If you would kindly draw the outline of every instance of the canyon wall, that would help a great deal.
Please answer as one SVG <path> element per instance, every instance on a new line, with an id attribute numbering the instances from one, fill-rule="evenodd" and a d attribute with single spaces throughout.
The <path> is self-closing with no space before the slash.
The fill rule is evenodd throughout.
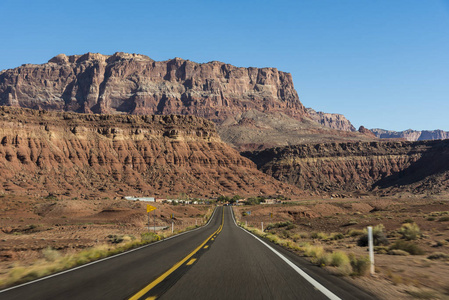
<path id="1" fill-rule="evenodd" d="M 219 123 L 231 115 L 253 109 L 265 112 L 273 112 L 280 111 L 296 119 L 300 119 L 307 114 L 293 86 L 291 74 L 278 71 L 274 68 L 241 68 L 215 61 L 201 64 L 177 58 L 166 61 L 155 61 L 144 55 L 121 53 L 110 55 L 88 53 L 83 55 L 68 56 L 61 54 L 40 65 L 26 64 L 14 69 L 7 70 L 0 72 L 0 105 L 17 106 L 36 109 L 71 111 L 75 112 L 94 113 L 166 114 L 194 115 L 207 118 Z"/>
<path id="2" fill-rule="evenodd" d="M 255 164 L 221 141 L 212 122 L 197 117 L 169 115 L 165 116 L 99 115 L 41 111 L 0 106 L 0 187 L 2 191 L 46 196 L 49 192 L 58 195 L 89 197 L 107 196 L 144 195 L 177 196 L 180 192 L 192 196 L 212 197 L 221 194 L 233 195 L 290 194 L 298 190 L 258 171 Z"/>
<path id="3" fill-rule="evenodd" d="M 406 142 L 394 141 L 363 142 L 347 143 L 334 143 L 307 145 L 300 145 L 267 149 L 262 151 L 247 152 L 241 153 L 255 162 L 262 171 L 281 181 L 296 185 L 302 189 L 329 193 L 342 192 L 369 192 L 392 193 L 402 192 L 421 193 L 438 193 L 449 190 L 449 140 L 441 141 Z"/>

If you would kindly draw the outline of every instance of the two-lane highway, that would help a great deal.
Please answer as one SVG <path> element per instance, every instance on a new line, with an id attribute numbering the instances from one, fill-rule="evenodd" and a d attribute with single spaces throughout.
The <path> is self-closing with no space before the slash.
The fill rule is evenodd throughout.
<path id="1" fill-rule="evenodd" d="M 270 243 L 271 250 L 257 238 L 240 228 L 235 224 L 231 208 L 224 208 L 224 224 L 223 229 L 209 249 L 165 294 L 161 295 L 160 299 L 373 299 L 373 297 L 363 292 L 339 278 L 330 275 L 320 268 L 312 265 L 306 261 L 287 251 Z M 299 266 L 309 270 L 317 282 L 312 284 L 276 254 L 272 250 L 276 251 L 297 268 Z"/>
<path id="2" fill-rule="evenodd" d="M 328 275 L 324 270 L 313 265 L 284 249 L 262 241 L 240 228 L 235 223 L 231 207 L 218 207 L 208 225 L 195 231 L 112 258 L 53 277 L 0 293 L 0 299 L 159 299 L 375 299 L 372 296 L 356 288 L 340 278 Z"/>

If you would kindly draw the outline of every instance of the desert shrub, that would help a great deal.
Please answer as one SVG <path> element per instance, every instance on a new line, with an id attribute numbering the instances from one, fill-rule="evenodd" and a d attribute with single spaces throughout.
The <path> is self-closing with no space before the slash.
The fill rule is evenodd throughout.
<path id="1" fill-rule="evenodd" d="M 160 236 L 153 232 L 146 232 L 141 234 L 141 238 L 143 242 L 148 243 L 158 241 L 162 238 Z"/>
<path id="2" fill-rule="evenodd" d="M 428 217 L 427 220 L 429 221 L 433 221 L 437 218 L 433 217 Z"/>
<path id="3" fill-rule="evenodd" d="M 405 225 L 404 223 L 398 231 L 402 236 L 404 239 L 409 240 L 415 240 L 421 236 L 421 232 L 419 226 L 415 223 L 406 223 Z"/>
<path id="4" fill-rule="evenodd" d="M 411 254 L 412 255 L 421 255 L 425 253 L 419 246 L 411 242 L 408 242 L 403 240 L 399 240 L 397 241 L 389 247 L 389 250 L 393 250 L 397 249 L 405 251 Z"/>
<path id="5" fill-rule="evenodd" d="M 108 235 L 107 238 L 108 238 L 108 242 L 114 244 L 118 244 L 124 241 L 124 237 L 120 235 Z"/>
<path id="6" fill-rule="evenodd" d="M 365 233 L 363 232 L 365 231 L 356 229 L 352 229 L 348 231 L 347 234 L 348 235 L 352 237 L 362 235 Z"/>
<path id="7" fill-rule="evenodd" d="M 291 238 L 291 235 L 289 231 L 287 230 L 282 230 L 282 237 L 285 238 Z"/>
<path id="8" fill-rule="evenodd" d="M 324 240 L 328 238 L 328 237 L 325 233 L 321 232 L 314 232 L 309 236 L 313 239 L 315 239 Z"/>
<path id="9" fill-rule="evenodd" d="M 265 238 L 274 243 L 278 243 L 277 242 L 279 239 L 276 235 L 269 233 L 268 233 L 264 235 Z"/>
<path id="10" fill-rule="evenodd" d="M 433 253 L 427 257 L 428 259 L 435 260 L 440 259 L 445 260 L 449 260 L 449 254 L 444 253 L 440 252 L 436 252 L 434 253 Z"/>
<path id="11" fill-rule="evenodd" d="M 384 246 L 375 246 L 374 248 L 374 252 L 378 254 L 384 254 L 388 253 L 388 247 Z"/>
<path id="12" fill-rule="evenodd" d="M 408 218 L 406 219 L 401 223 L 414 223 L 414 220 L 410 218 Z"/>
<path id="13" fill-rule="evenodd" d="M 403 250 L 399 249 L 393 249 L 388 252 L 388 254 L 392 255 L 407 256 L 411 254 Z"/>
<path id="14" fill-rule="evenodd" d="M 286 228 L 286 230 L 290 230 L 295 228 L 296 226 L 293 224 L 289 224 Z"/>
<path id="15" fill-rule="evenodd" d="M 371 262 L 368 256 L 357 257 L 353 254 L 350 254 L 349 257 L 350 263 L 353 271 L 351 275 L 356 276 L 362 276 L 366 275 L 369 271 Z"/>
<path id="16" fill-rule="evenodd" d="M 330 265 L 333 266 L 337 267 L 337 268 L 341 275 L 350 275 L 352 272 L 352 268 L 349 257 L 344 252 L 340 251 L 335 251 L 329 256 L 331 256 L 331 260 Z"/>
<path id="17" fill-rule="evenodd" d="M 384 228 L 383 224 L 379 224 L 373 227 L 373 244 L 374 246 L 385 245 L 389 245 L 390 243 L 387 238 L 383 232 Z M 368 246 L 368 235 L 366 232 L 358 239 L 357 244 L 359 246 L 364 247 Z"/>
<path id="18" fill-rule="evenodd" d="M 300 234 L 295 234 L 291 236 L 291 239 L 296 242 L 297 241 L 301 239 L 302 238 Z"/>
<path id="19" fill-rule="evenodd" d="M 350 262 L 349 258 L 348 257 L 345 252 L 340 251 L 336 251 L 331 254 L 331 263 L 329 263 L 333 266 L 337 266 L 337 267 Z"/>
<path id="20" fill-rule="evenodd" d="M 327 253 L 323 253 L 323 254 L 315 259 L 315 263 L 320 266 L 322 267 L 330 265 L 331 261 L 331 255 Z"/>
<path id="21" fill-rule="evenodd" d="M 439 222 L 444 222 L 449 221 L 449 216 L 444 216 L 438 219 Z"/>
<path id="22" fill-rule="evenodd" d="M 44 257 L 46 261 L 52 262 L 59 258 L 60 257 L 60 253 L 56 250 L 55 250 L 50 247 L 48 247 L 42 250 L 42 254 Z"/>
<path id="23" fill-rule="evenodd" d="M 309 257 L 315 258 L 320 257 L 323 255 L 324 255 L 324 248 L 320 246 L 316 246 L 308 244 L 306 244 L 303 246 L 304 256 Z"/>
<path id="24" fill-rule="evenodd" d="M 343 233 L 332 233 L 330 239 L 335 240 L 339 240 L 344 238 L 345 237 Z"/>
<path id="25" fill-rule="evenodd" d="M 293 223 L 290 221 L 286 221 L 284 222 L 280 222 L 268 224 L 266 230 L 270 230 L 276 228 L 280 228 L 287 227 L 286 229 L 288 230 L 293 228 L 295 227 Z"/>

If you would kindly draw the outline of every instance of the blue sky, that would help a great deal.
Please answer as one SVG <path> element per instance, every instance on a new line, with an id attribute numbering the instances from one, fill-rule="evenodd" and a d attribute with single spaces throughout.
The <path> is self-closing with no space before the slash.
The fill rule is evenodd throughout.
<path id="1" fill-rule="evenodd" d="M 59 53 L 76 54 L 91 52 L 110 54 L 119 51 L 144 54 L 156 60 L 163 60 L 178 57 L 198 62 L 217 60 L 243 67 L 274 67 L 292 74 L 300 98 L 304 106 L 327 112 L 342 113 L 356 126 L 375 127 L 394 130 L 417 129 L 441 129 L 449 131 L 449 0 L 323 0 L 269 1 L 229 0 L 179 1 L 175 0 L 157 1 L 94 1 L 48 1 L 0 0 L 0 23 L 2 41 L 0 49 L 0 70 L 16 67 L 24 63 L 43 63 Z"/>

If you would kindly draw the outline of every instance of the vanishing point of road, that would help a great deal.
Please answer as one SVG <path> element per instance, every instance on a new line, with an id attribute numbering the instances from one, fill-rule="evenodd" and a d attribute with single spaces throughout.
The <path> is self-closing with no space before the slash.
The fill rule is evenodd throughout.
<path id="1" fill-rule="evenodd" d="M 240 228 L 235 223 L 231 207 L 217 207 L 208 224 L 201 228 L 109 258 L 51 276 L 26 284 L 0 291 L 0 299 L 84 299 L 229 299 L 376 299 L 373 296 L 357 288 L 341 278 L 329 275 L 325 271 L 288 251 L 258 238 Z"/>

